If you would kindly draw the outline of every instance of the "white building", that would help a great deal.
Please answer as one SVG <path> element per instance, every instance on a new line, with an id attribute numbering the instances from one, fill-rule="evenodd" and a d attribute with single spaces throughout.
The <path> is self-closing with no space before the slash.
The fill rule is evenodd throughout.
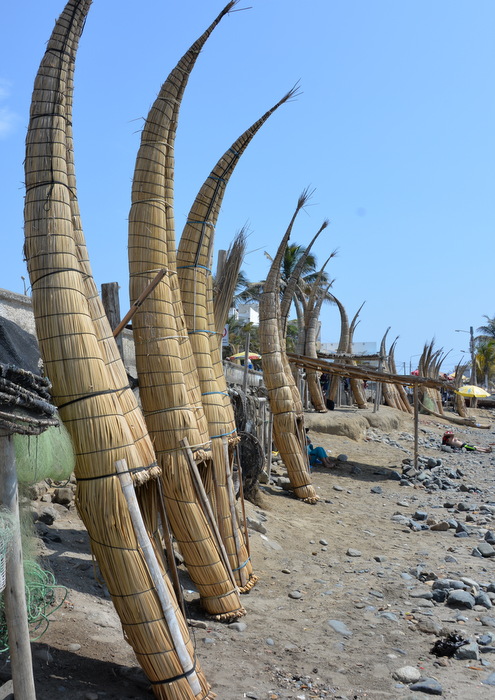
<path id="1" fill-rule="evenodd" d="M 251 323 L 255 326 L 259 326 L 259 306 L 256 304 L 238 304 L 237 308 L 233 310 L 233 314 L 237 319 L 246 323 Z"/>

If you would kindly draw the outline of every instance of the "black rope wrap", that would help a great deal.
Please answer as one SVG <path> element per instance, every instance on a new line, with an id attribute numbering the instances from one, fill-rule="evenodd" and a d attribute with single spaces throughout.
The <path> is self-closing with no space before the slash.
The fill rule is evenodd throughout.
<path id="1" fill-rule="evenodd" d="M 12 365 L 0 364 L 0 428 L 12 433 L 17 433 L 29 435 L 38 435 L 43 432 L 49 427 L 59 425 L 59 421 L 56 415 L 56 408 L 50 401 L 50 394 L 51 384 L 48 379 Z"/>

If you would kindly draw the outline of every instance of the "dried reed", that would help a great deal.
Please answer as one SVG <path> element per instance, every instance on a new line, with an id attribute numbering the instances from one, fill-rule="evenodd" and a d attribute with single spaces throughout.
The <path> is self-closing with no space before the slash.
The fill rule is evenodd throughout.
<path id="1" fill-rule="evenodd" d="M 138 481 L 144 482 L 158 472 L 153 455 L 148 465 L 142 462 L 142 450 L 137 449 L 120 401 L 123 391 L 113 385 L 88 305 L 82 267 L 74 238 L 68 151 L 72 136 L 67 134 L 67 117 L 70 113 L 71 65 L 90 2 L 70 0 L 56 24 L 36 78 L 26 145 L 25 251 L 33 292 L 32 297 L 38 338 L 47 373 L 53 385 L 53 399 L 71 435 L 76 455 L 77 507 L 88 530 L 92 548 L 123 625 L 125 637 L 132 646 L 158 697 L 172 700 L 199 699 L 208 695 L 209 686 L 196 663 L 196 673 L 200 683 L 200 692 L 193 692 L 177 655 L 151 579 L 133 530 L 125 500 L 119 487 L 114 465 L 117 460 L 125 458 L 131 474 L 140 474 Z M 190 658 L 194 664 L 194 651 L 185 622 L 175 603 L 175 612 Z M 164 571 L 165 585 L 170 585 Z"/>
<path id="2" fill-rule="evenodd" d="M 175 269 L 175 239 L 173 215 L 173 147 L 180 103 L 190 73 L 201 49 L 219 21 L 236 4 L 231 2 L 186 53 L 164 83 L 150 111 L 144 127 L 134 173 L 131 210 L 129 220 L 130 299 L 136 299 L 158 269 L 167 269 L 168 273 L 134 316 L 133 327 L 141 398 L 149 431 L 153 437 L 158 458 L 164 471 L 163 487 L 170 523 L 191 577 L 197 585 L 202 604 L 209 613 L 221 619 L 237 617 L 245 613 L 240 603 L 237 589 L 230 581 L 230 571 L 224 565 L 208 521 L 197 498 L 186 458 L 179 443 L 186 438 L 199 462 L 210 462 L 208 426 L 203 409 L 197 368 L 185 325 L 181 299 Z M 210 471 L 205 463 L 204 472 Z"/>
<path id="3" fill-rule="evenodd" d="M 283 342 L 280 311 L 280 266 L 295 219 L 307 200 L 308 194 L 306 190 L 300 197 L 293 215 L 270 268 L 264 287 L 260 302 L 260 349 L 263 359 L 263 371 L 273 418 L 273 426 L 274 440 L 286 467 L 294 494 L 308 503 L 315 503 L 319 499 L 311 483 L 305 441 L 305 433 L 301 399 L 297 399 L 298 391 L 291 373 Z"/>

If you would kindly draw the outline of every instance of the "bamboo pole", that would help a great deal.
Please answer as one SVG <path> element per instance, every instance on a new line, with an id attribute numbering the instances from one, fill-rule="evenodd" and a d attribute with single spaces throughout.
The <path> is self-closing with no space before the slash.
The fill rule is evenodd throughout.
<path id="1" fill-rule="evenodd" d="M 113 331 L 114 338 L 117 338 L 125 327 L 127 325 L 144 301 L 151 293 L 163 278 L 166 273 L 166 269 L 161 269 L 146 287 L 132 305 L 130 309 L 119 324 Z"/>
<path id="2" fill-rule="evenodd" d="M 157 484 L 159 497 L 159 511 L 162 524 L 163 535 L 172 582 L 178 603 L 179 602 L 184 618 L 187 617 L 182 589 L 180 583 L 176 561 L 172 543 L 170 525 L 166 511 L 165 502 L 161 480 L 157 480 Z"/>
<path id="3" fill-rule="evenodd" d="M 235 508 L 235 500 L 232 474 L 230 466 L 229 451 L 228 440 L 226 436 L 222 437 L 222 442 L 224 458 L 224 464 L 226 472 L 227 482 L 227 492 L 231 518 L 233 523 L 237 523 L 237 514 Z M 242 587 L 244 587 L 248 580 L 245 569 L 245 562 L 239 562 L 239 575 Z M 236 549 L 237 553 L 241 551 L 241 545 L 238 528 L 234 526 L 233 531 Z"/>
<path id="4" fill-rule="evenodd" d="M 244 531 L 244 537 L 246 549 L 249 557 L 251 556 L 250 549 L 250 545 L 247 524 L 244 495 L 243 482 L 243 477 L 240 456 L 239 444 L 237 444 L 235 449 L 236 449 L 237 462 L 239 478 L 239 483 L 241 506 L 243 523 Z M 271 449 L 270 454 L 271 456 Z"/>
<path id="5" fill-rule="evenodd" d="M 418 419 L 419 409 L 418 386 L 414 385 L 413 391 L 414 405 L 414 468 L 417 469 L 418 463 L 418 429 L 419 417 Z"/>
<path id="6" fill-rule="evenodd" d="M 248 376 L 249 353 L 250 341 L 250 333 L 248 332 L 246 336 L 245 342 L 244 359 L 244 367 L 243 382 L 242 389 L 244 394 L 247 394 Z"/>
<path id="7" fill-rule="evenodd" d="M 138 504 L 132 479 L 125 459 L 115 461 L 115 465 L 126 501 L 128 505 L 130 515 L 137 539 L 155 587 L 180 663 L 194 695 L 199 695 L 202 691 L 195 669 L 194 663 L 191 659 L 183 640 L 181 632 L 168 591 L 163 579 L 163 575 L 144 524 Z"/>
<path id="8" fill-rule="evenodd" d="M 8 633 L 14 694 L 20 700 L 36 700 L 25 592 L 25 586 L 19 517 L 18 488 L 12 435 L 5 431 L 0 431 L 0 505 L 6 508 L 13 516 L 13 538 L 6 559 L 6 587 L 4 592 L 5 612 Z"/>
<path id="9" fill-rule="evenodd" d="M 187 439 L 183 438 L 180 442 L 185 452 L 197 494 L 215 537 L 220 556 L 235 590 L 239 590 L 235 581 L 229 561 L 217 524 L 216 520 L 206 493 L 192 452 Z"/>

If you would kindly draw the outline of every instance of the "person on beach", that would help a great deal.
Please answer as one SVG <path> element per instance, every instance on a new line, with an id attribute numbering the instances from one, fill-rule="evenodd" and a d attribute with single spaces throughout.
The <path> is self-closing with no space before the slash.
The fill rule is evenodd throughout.
<path id="1" fill-rule="evenodd" d="M 306 428 L 306 435 L 307 451 L 309 459 L 310 467 L 320 465 L 320 464 L 328 468 L 332 467 L 331 466 L 331 462 L 328 456 L 326 451 L 323 447 L 319 446 L 314 447 L 308 434 L 310 428 Z"/>
<path id="2" fill-rule="evenodd" d="M 492 453 L 492 446 L 485 448 L 481 447 L 462 442 L 459 438 L 456 438 L 453 431 L 447 430 L 444 434 L 442 440 L 442 445 L 446 445 L 455 448 L 460 449 L 464 448 L 468 451 L 474 451 L 486 453 Z"/>

